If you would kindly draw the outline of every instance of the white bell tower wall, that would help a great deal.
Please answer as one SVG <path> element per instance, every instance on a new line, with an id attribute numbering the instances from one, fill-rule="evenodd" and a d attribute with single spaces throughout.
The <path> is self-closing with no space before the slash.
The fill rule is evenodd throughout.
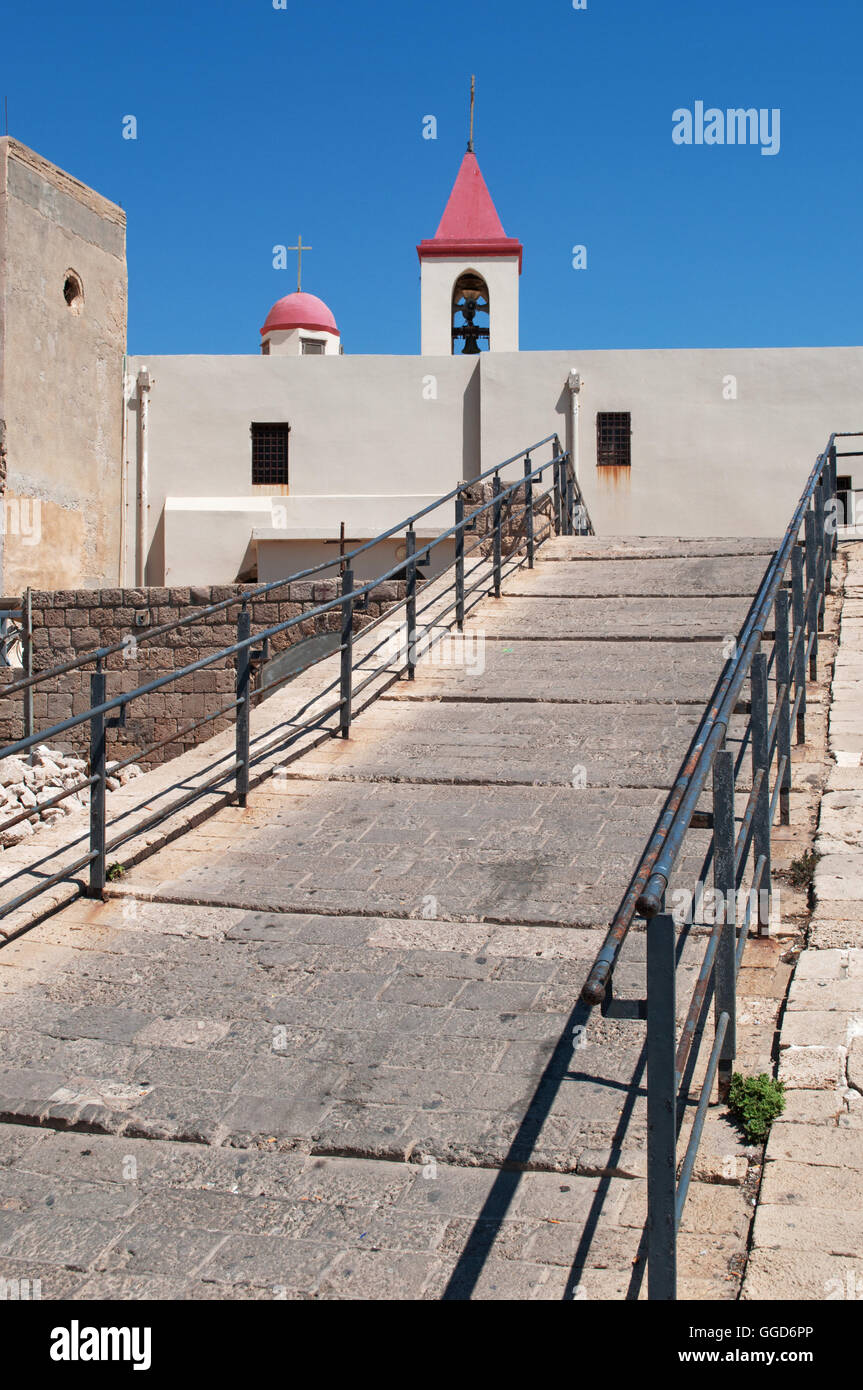
<path id="1" fill-rule="evenodd" d="M 478 256 L 472 257 L 423 257 L 421 263 L 421 352 L 423 356 L 452 356 L 452 296 L 456 280 L 466 271 L 473 270 L 485 280 L 489 293 L 489 352 L 514 352 L 519 350 L 519 256 Z"/>

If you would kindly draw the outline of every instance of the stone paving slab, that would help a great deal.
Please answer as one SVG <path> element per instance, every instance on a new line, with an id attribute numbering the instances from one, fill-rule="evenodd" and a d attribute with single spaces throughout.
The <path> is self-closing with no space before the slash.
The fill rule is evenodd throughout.
<path id="1" fill-rule="evenodd" d="M 17 1195 L 0 1213 L 0 1260 L 8 1277 L 39 1278 L 42 1299 L 409 1298 L 471 1297 L 482 1299 L 560 1299 L 567 1295 L 585 1300 L 625 1294 L 631 1282 L 638 1292 L 638 1230 L 614 1223 L 631 1183 L 538 1173 L 518 1174 L 498 1195 L 499 1175 L 485 1169 L 455 1169 L 429 1163 L 398 1164 L 198 1148 L 190 1145 L 82 1136 L 43 1131 L 26 1153 L 13 1159 L 7 1171 Z M 62 1180 L 98 1193 L 110 1218 L 50 1215 L 45 1204 Z M 729 1243 L 699 1237 L 701 1278 L 723 1288 L 716 1276 L 716 1252 L 729 1257 Z M 586 1244 L 582 1235 L 585 1216 L 599 1202 L 607 1219 L 601 1241 Z M 629 1277 L 611 1274 L 611 1262 L 631 1269 Z M 478 1229 L 473 1217 L 478 1208 L 491 1213 Z M 466 1259 L 462 1250 L 472 1234 L 474 1255 Z M 0 1127 L 1 1150 L 7 1127 Z"/>
<path id="2" fill-rule="evenodd" d="M 493 703 L 499 699 L 576 704 L 620 702 L 636 705 L 693 704 L 704 707 L 723 665 L 721 650 L 708 644 L 671 641 L 631 644 L 584 640 L 580 642 L 544 640 L 539 664 L 535 643 L 514 637 L 484 641 L 482 648 L 473 648 L 474 661 L 460 668 L 455 689 L 452 667 L 429 659 L 419 665 L 414 682 L 401 682 L 381 696 L 381 703 L 403 703 L 433 699 L 478 700 Z"/>
<path id="3" fill-rule="evenodd" d="M 75 946 L 42 943 L 43 927 L 0 952 L 1 1119 L 11 1121 L 248 1148 L 262 1143 L 320 1153 L 351 1151 L 403 1161 L 415 1151 L 443 1161 L 500 1165 L 516 1143 L 523 1162 L 570 1171 L 606 1168 L 610 1153 L 603 1152 L 643 1046 L 643 1029 L 596 1018 L 574 1048 L 571 1015 L 601 934 L 547 929 L 538 940 L 530 928 L 462 928 L 449 944 L 450 924 L 223 912 L 220 937 L 206 938 L 195 919 L 207 910 L 119 899 L 79 915 Z M 634 934 L 616 977 L 620 991 L 644 989 L 643 935 Z M 635 1085 L 628 1143 L 639 1143 L 644 1128 L 644 1096 Z M 692 981 L 704 944 L 695 934 L 686 946 L 681 979 Z M 562 1039 L 564 1055 L 553 1079 L 543 1076 Z M 521 1134 L 524 1117 L 532 1109 L 538 1122 Z"/>
<path id="4" fill-rule="evenodd" d="M 553 990 L 572 996 L 588 963 L 573 948 L 587 946 L 579 932 L 545 932 L 540 953 L 532 930 L 495 929 L 468 956 L 461 936 L 432 954 L 358 945 L 357 930 L 373 941 L 393 923 L 224 914 L 227 935 L 218 943 L 186 913 L 184 936 L 168 906 L 137 904 L 132 918 L 119 900 L 98 908 L 73 908 L 80 943 L 52 963 L 40 958 L 33 936 L 4 950 L 4 973 L 37 973 L 41 988 L 25 982 L 14 997 L 31 1032 L 3 1031 L 4 1058 L 40 1039 L 55 1049 L 44 1084 L 62 1077 L 68 1090 L 94 1090 L 94 1076 L 137 1075 L 151 1097 L 164 1085 L 167 1107 L 189 1113 L 189 1095 L 231 1076 L 230 1061 L 240 1053 L 248 1068 L 222 1102 L 229 1117 L 239 1095 L 249 1114 L 249 1083 L 279 1068 L 279 1091 L 258 1102 L 266 1124 L 253 1143 L 242 1131 L 216 1139 L 158 1127 L 166 1111 L 114 1109 L 111 1133 L 57 1132 L 55 1124 L 106 1125 L 106 1114 L 52 1114 L 30 1110 L 27 1126 L 0 1124 L 0 1261 L 5 1277 L 41 1278 L 43 1298 L 311 1297 L 468 1297 L 621 1297 L 638 1292 L 641 1178 L 597 1173 L 601 1143 L 632 1067 L 618 1038 L 594 1036 L 564 1068 L 547 1126 L 518 1127 L 535 1163 L 549 1165 L 548 1135 L 557 1146 L 559 1170 L 510 1173 L 471 1164 L 466 1148 L 486 1105 L 500 1143 L 510 1140 L 506 1095 L 523 1116 L 527 1093 L 536 1091 L 553 1043 L 547 1031 L 527 1042 L 517 1024 L 529 995 L 537 1012 L 543 991 L 552 991 L 546 1022 L 559 1033 Z M 387 952 L 391 985 L 413 980 L 426 997 L 425 1012 L 451 1008 L 427 989 L 433 980 L 456 981 L 464 994 L 476 985 L 511 987 L 505 1016 L 489 997 L 466 996 L 466 1009 L 480 1025 L 454 1035 L 357 1027 L 357 1009 L 347 1030 L 334 1029 L 321 1000 L 323 1030 L 290 1027 L 287 1051 L 275 1050 L 271 1016 L 217 1038 L 150 1028 L 130 1005 L 143 996 L 166 1007 L 212 1007 L 212 1001 L 189 992 L 188 967 L 217 986 L 241 967 L 275 983 L 274 935 L 282 952 L 290 938 L 293 974 L 353 977 L 362 958 Z M 406 1129 L 422 1138 L 389 1157 L 372 1155 L 353 1111 L 337 1116 L 336 1147 L 307 1127 L 299 1144 L 287 1124 L 285 1072 L 303 1089 L 307 1126 L 312 1086 L 328 1086 L 338 1113 L 338 1073 L 359 1081 L 377 1138 L 385 1133 L 384 1121 L 426 1105 L 431 1124 Z M 691 1296 L 729 1297 L 744 1205 L 736 1190 L 729 1202 L 704 1206 L 697 1182 L 683 1237 Z M 79 990 L 78 1008 L 36 1013 L 54 969 Z M 81 1003 L 82 981 L 101 999 L 100 980 L 116 982 L 120 969 L 127 1008 Z M 451 1110 L 456 1082 L 473 1098 L 469 1108 Z M 454 1165 L 441 1157 L 447 1132 L 458 1139 Z M 334 929 L 345 931 L 351 948 L 340 954 L 331 944 Z M 328 968 L 314 973 L 306 946 L 316 948 Z M 376 1105 L 371 1083 L 384 1077 L 386 1104 Z M 643 1097 L 636 1096 L 634 1131 L 643 1133 Z M 581 1129 L 571 1094 L 585 1092 Z M 643 961 L 643 938 L 632 937 L 634 964 Z M 362 1158 L 340 1157 L 345 1139 Z M 578 1130 L 584 1138 L 562 1145 L 561 1136 Z M 398 1074 L 411 1084 L 403 1095 L 394 1079 Z M 88 954 L 86 970 L 68 957 Z M 401 924 L 405 932 L 435 924 Z"/>
<path id="5" fill-rule="evenodd" d="M 589 638 L 616 641 L 634 640 L 647 641 L 675 639 L 715 643 L 721 649 L 723 642 L 737 634 L 750 606 L 751 596 L 738 598 L 677 597 L 673 602 L 666 598 L 559 598 L 543 603 L 538 600 L 504 596 L 494 606 L 483 609 L 482 628 L 487 637 L 540 641 L 566 638 L 579 641 Z"/>
<path id="6" fill-rule="evenodd" d="M 645 1074 L 643 1026 L 588 1016 L 577 1002 L 590 962 L 653 826 L 698 714 L 660 695 L 656 656 L 689 673 L 689 689 L 709 693 L 724 659 L 718 636 L 736 630 L 749 605 L 744 597 L 621 601 L 505 598 L 476 608 L 470 630 L 489 631 L 522 603 L 519 659 L 495 670 L 494 701 L 408 699 L 438 674 L 427 660 L 404 698 L 383 701 L 355 723 L 352 739 L 257 788 L 249 808 L 226 807 L 114 883 L 104 906 L 79 902 L 0 951 L 0 1134 L 28 1130 L 34 1147 L 14 1142 L 0 1177 L 0 1262 L 32 1263 L 64 1287 L 80 1273 L 80 1297 L 618 1298 L 639 1296 L 644 1208 Z M 712 1114 L 683 1223 L 684 1297 L 734 1297 L 750 1225 L 749 1156 L 722 1114 Z M 768 1052 L 782 992 L 778 960 L 758 962 L 743 986 L 752 1011 L 740 1027 L 746 1055 Z M 548 785 L 566 739 L 577 738 L 643 787 Z M 631 932 L 615 977 L 618 992 L 638 998 L 644 991 L 644 932 Z M 617 698 L 595 707 L 609 649 L 637 675 Z M 694 927 L 681 945 L 680 1000 L 684 1009 L 707 939 Z M 566 646 L 582 657 L 556 668 L 558 701 L 543 709 L 544 651 Z M 708 834 L 694 831 L 679 870 L 688 884 L 698 877 Z M 449 696 L 471 693 L 477 672 L 448 672 Z M 404 761 L 416 737 L 411 782 L 379 781 Z M 639 640 L 657 620 L 682 640 L 652 644 Z M 652 540 L 648 565 L 689 550 Z M 718 542 L 718 557 L 757 555 L 769 550 Z M 531 661 L 537 674 L 532 704 L 524 698 Z M 529 785 L 506 785 L 514 763 Z M 589 626 L 607 642 L 583 642 Z"/>
<path id="7" fill-rule="evenodd" d="M 551 537 L 542 548 L 542 561 L 564 561 L 583 560 L 605 562 L 621 559 L 658 560 L 663 561 L 696 557 L 749 557 L 753 555 L 764 556 L 765 562 L 774 553 L 781 537 L 690 537 L 622 536 Z"/>
<path id="8" fill-rule="evenodd" d="M 312 752 L 285 772 L 287 777 L 380 781 L 547 786 L 621 787 L 664 788 L 673 782 L 682 754 L 700 723 L 702 707 L 644 704 L 635 713 L 629 704 L 578 705 L 496 701 L 492 704 L 450 701 L 423 704 L 389 701 L 368 712 L 349 740 L 334 740 Z M 633 721 L 638 725 L 638 737 L 633 739 Z"/>
<path id="9" fill-rule="evenodd" d="M 664 802 L 666 790 L 424 785 L 377 782 L 307 782 L 284 779 L 281 794 L 255 798 L 232 845 L 192 867 L 185 844 L 174 853 L 164 852 L 134 871 L 128 882 L 134 890 L 178 902 L 266 908 L 279 911 L 348 913 L 367 910 L 400 917 L 419 914 L 428 899 L 440 918 L 453 921 L 527 922 L 593 926 L 610 921 Z M 679 870 L 684 880 L 695 881 L 708 843 L 705 831 L 690 834 Z"/>
<path id="10" fill-rule="evenodd" d="M 678 560 L 667 558 L 661 564 L 649 563 L 637 556 L 623 560 L 606 559 L 603 563 L 573 560 L 565 565 L 543 565 L 541 569 L 521 570 L 514 574 L 507 585 L 508 595 L 523 597 L 667 597 L 722 596 L 743 597 L 750 601 L 758 588 L 770 557 L 763 554 L 746 554 L 733 557 L 690 555 Z"/>

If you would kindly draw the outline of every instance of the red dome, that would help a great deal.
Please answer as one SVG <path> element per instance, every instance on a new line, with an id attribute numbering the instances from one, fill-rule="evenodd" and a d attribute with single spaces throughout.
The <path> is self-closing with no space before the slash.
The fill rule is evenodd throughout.
<path id="1" fill-rule="evenodd" d="M 314 295 L 298 291 L 279 300 L 273 305 L 261 330 L 262 335 L 274 330 L 303 329 L 328 332 L 340 336 L 334 316 L 325 303 Z"/>

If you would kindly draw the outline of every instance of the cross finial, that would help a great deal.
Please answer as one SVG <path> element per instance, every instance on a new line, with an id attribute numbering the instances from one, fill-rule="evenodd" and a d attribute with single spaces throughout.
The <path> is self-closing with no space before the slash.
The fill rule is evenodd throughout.
<path id="1" fill-rule="evenodd" d="M 297 246 L 288 247 L 287 250 L 293 250 L 298 252 L 298 273 L 297 292 L 301 291 L 302 255 L 304 250 L 309 251 L 314 249 L 310 246 L 303 244 L 301 235 L 299 235 Z"/>
<path id="2" fill-rule="evenodd" d="M 475 87 L 475 76 L 472 74 L 471 81 L 470 108 L 470 116 L 469 139 L 467 148 L 469 152 L 473 152 L 474 144 L 473 136 L 474 132 Z"/>

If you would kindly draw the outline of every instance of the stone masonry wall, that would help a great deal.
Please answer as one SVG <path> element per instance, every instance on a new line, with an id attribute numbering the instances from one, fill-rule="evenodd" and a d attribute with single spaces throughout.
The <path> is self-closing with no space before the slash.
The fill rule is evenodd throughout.
<path id="1" fill-rule="evenodd" d="M 214 603 L 253 592 L 254 584 L 195 588 L 112 589 L 32 592 L 34 672 L 54 667 L 101 646 L 125 643 L 124 649 L 105 659 L 109 699 L 218 651 L 236 641 L 237 604 L 206 620 L 148 640 L 147 631 L 183 618 Z M 121 759 L 138 754 L 147 744 L 165 739 L 232 700 L 235 687 L 234 658 L 225 656 L 211 666 L 136 701 L 128 707 L 126 728 L 108 730 L 109 757 Z M 35 731 L 39 731 L 89 709 L 92 664 L 35 686 L 33 696 Z M 311 609 L 339 595 L 339 580 L 331 578 L 287 584 L 273 595 L 250 602 L 253 634 Z M 21 677 L 20 669 L 0 670 L 0 745 L 23 737 L 22 693 L 2 698 L 2 689 Z M 157 766 L 229 725 L 232 713 L 166 743 L 163 747 L 138 759 L 147 766 Z M 270 657 L 304 637 L 340 628 L 339 608 L 307 620 L 271 639 Z M 354 615 L 355 630 L 359 630 L 404 594 L 404 585 L 389 581 L 370 593 L 367 610 Z M 51 744 L 66 751 L 89 749 L 89 722 L 52 738 Z"/>
<path id="2" fill-rule="evenodd" d="M 491 554 L 494 525 L 494 510 L 487 505 L 493 498 L 493 485 L 491 479 L 482 482 L 466 484 L 463 489 L 467 517 L 482 507 L 487 507 L 475 518 L 475 530 L 466 532 L 465 549 L 468 553 L 480 540 L 479 553 L 485 557 Z M 523 555 L 526 549 L 525 508 L 525 488 L 522 483 L 503 504 L 502 529 L 504 564 L 508 555 Z M 537 546 L 553 533 L 553 506 L 550 497 L 541 503 L 537 500 L 551 483 L 551 473 L 549 469 L 541 485 L 534 479 L 534 539 Z M 511 485 L 504 481 L 504 487 Z M 514 544 L 520 538 L 520 544 Z"/>

